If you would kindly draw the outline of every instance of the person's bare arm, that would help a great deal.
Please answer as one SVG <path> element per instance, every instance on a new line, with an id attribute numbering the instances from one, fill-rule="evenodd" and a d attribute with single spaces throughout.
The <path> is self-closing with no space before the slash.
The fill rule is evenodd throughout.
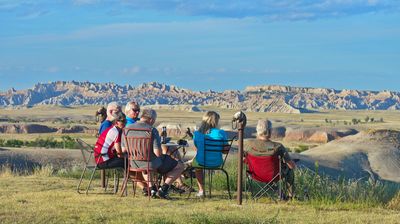
<path id="1" fill-rule="evenodd" d="M 121 144 L 119 143 L 115 143 L 114 146 L 115 150 L 116 149 L 118 157 L 122 157 L 123 151 L 121 147 Z"/>

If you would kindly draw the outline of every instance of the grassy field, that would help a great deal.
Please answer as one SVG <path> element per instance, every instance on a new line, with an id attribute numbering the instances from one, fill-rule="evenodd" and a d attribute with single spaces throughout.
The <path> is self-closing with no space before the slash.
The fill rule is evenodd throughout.
<path id="1" fill-rule="evenodd" d="M 144 196 L 138 196 L 134 198 L 131 192 L 127 197 L 119 197 L 119 195 L 105 194 L 99 188 L 87 195 L 81 195 L 75 192 L 76 179 L 55 177 L 43 171 L 29 176 L 18 176 L 5 172 L 0 175 L 0 223 L 378 223 L 398 223 L 400 219 L 400 212 L 379 206 L 373 207 L 365 207 L 347 203 L 325 204 L 294 201 L 290 202 L 272 202 L 267 200 L 256 202 L 245 200 L 242 206 L 236 205 L 236 201 L 223 198 L 217 196 L 203 201 L 198 199 L 187 199 L 178 195 L 173 195 L 174 201 L 155 199 L 148 201 Z"/>
<path id="2" fill-rule="evenodd" d="M 372 129 L 387 129 L 400 130 L 400 111 L 321 111 L 317 113 L 293 114 L 255 112 L 246 112 L 248 119 L 248 126 L 255 126 L 258 119 L 263 118 L 267 118 L 272 120 L 274 126 L 298 127 L 318 128 L 322 130 L 333 128 L 354 128 L 359 130 Z M 37 106 L 30 108 L 21 108 L 17 109 L 3 108 L 0 109 L 0 118 L 4 120 L 11 119 L 20 123 L 37 123 L 47 125 L 53 127 L 66 127 L 74 125 L 84 125 L 90 128 L 96 129 L 99 125 L 95 123 L 94 113 L 99 106 L 64 107 L 54 106 Z M 179 123 L 194 126 L 200 122 L 203 112 L 191 112 L 175 110 L 158 110 L 157 126 L 160 122 Z M 95 136 L 88 134 L 66 134 L 47 133 L 43 134 L 2 134 L 0 138 L 5 139 L 16 139 L 33 140 L 37 138 L 44 138 L 53 137 L 56 139 L 60 139 L 62 135 L 69 135 L 72 137 L 80 137 L 90 142 L 95 142 Z M 204 110 L 217 110 L 221 115 L 221 126 L 226 127 L 231 127 L 231 119 L 235 111 L 231 110 L 211 107 L 203 107 Z M 374 118 L 374 122 L 365 122 L 365 117 Z M 350 124 L 353 119 L 360 120 L 362 123 L 354 124 Z M 62 120 L 53 120 L 58 118 Z M 1 123 L 7 123 L 6 120 Z"/>
<path id="3" fill-rule="evenodd" d="M 226 192 L 222 190 L 225 184 L 223 176 L 215 175 L 213 198 L 204 200 L 193 198 L 187 199 L 185 194 L 181 196 L 172 193 L 173 200 L 169 201 L 158 199 L 149 200 L 139 194 L 134 198 L 130 185 L 128 197 L 120 197 L 109 192 L 105 193 L 99 186 L 99 180 L 97 175 L 93 183 L 94 187 L 88 195 L 76 193 L 76 187 L 81 169 L 55 170 L 50 166 L 33 169 L 33 172 L 25 172 L 13 173 L 8 167 L 1 167 L 0 176 L 0 223 L 377 223 L 398 223 L 400 219 L 400 193 L 394 196 L 399 189 L 380 183 L 376 183 L 340 180 L 334 181 L 311 172 L 297 171 L 296 176 L 296 193 L 299 197 L 292 201 L 287 202 L 281 201 L 275 202 L 267 198 L 262 198 L 256 202 L 251 200 L 244 200 L 243 205 L 238 206 L 235 200 L 229 200 Z M 235 188 L 235 177 L 234 160 L 230 160 L 227 168 L 231 178 L 231 189 Z M 307 187 L 309 199 L 303 200 L 301 193 Z"/>
<path id="4" fill-rule="evenodd" d="M 248 119 L 248 124 L 253 127 L 259 118 L 268 118 L 275 121 L 277 124 L 290 125 L 298 125 L 308 127 L 325 127 L 340 126 L 349 127 L 353 126 L 357 127 L 386 128 L 392 128 L 397 129 L 400 124 L 400 111 L 367 111 L 363 110 L 347 111 L 332 110 L 328 111 L 321 111 L 314 113 L 295 114 L 275 113 L 253 112 L 246 112 Z M 94 113 L 99 106 L 62 107 L 56 106 L 37 106 L 30 108 L 21 108 L 17 109 L 5 108 L 0 108 L 0 118 L 23 119 L 40 119 L 69 118 L 67 123 L 78 123 L 83 120 L 89 122 L 95 122 Z M 189 123 L 196 124 L 200 122 L 203 112 L 191 112 L 175 110 L 157 110 L 158 114 L 157 122 L 166 122 Z M 213 110 L 218 111 L 221 115 L 221 119 L 222 125 L 230 125 L 231 118 L 236 111 L 228 109 L 224 109 L 212 107 L 203 107 L 204 110 Z M 362 121 L 357 125 L 344 125 L 343 121 L 351 122 L 353 118 Z M 365 117 L 373 118 L 377 122 L 372 122 L 365 123 Z M 327 124 L 326 119 L 333 122 Z M 384 122 L 379 122 L 382 118 Z"/>
<path id="5" fill-rule="evenodd" d="M 76 169 L 69 170 L 63 169 L 55 171 L 50 168 L 43 168 L 21 174 L 10 173 L 9 169 L 0 169 L 0 223 L 228 223 L 377 223 L 400 223 L 400 193 L 394 196 L 400 187 L 377 183 L 362 182 L 351 180 L 340 180 L 334 181 L 318 175 L 298 171 L 296 177 L 296 193 L 300 198 L 306 188 L 311 199 L 276 203 L 267 199 L 263 199 L 256 202 L 250 200 L 238 207 L 235 200 L 229 201 L 222 189 L 225 183 L 222 176 L 216 176 L 215 186 L 217 197 L 203 201 L 196 199 L 187 199 L 183 196 L 173 195 L 174 201 L 154 200 L 149 201 L 140 195 L 133 199 L 132 194 L 123 198 L 110 194 L 104 194 L 98 186 L 89 195 L 78 195 L 75 190 L 80 171 Z M 400 111 L 322 111 L 318 113 L 302 114 L 257 113 L 247 112 L 249 126 L 254 126 L 259 118 L 270 118 L 275 126 L 327 128 L 388 129 L 400 130 Z M 47 120 L 61 117 L 69 119 L 61 122 L 43 121 L 52 126 L 77 125 L 83 122 L 94 123 L 94 112 L 99 106 L 90 106 L 74 108 L 39 106 L 41 107 L 13 109 L 0 109 L 0 118 L 7 119 L 21 120 L 21 122 L 34 123 L 39 119 Z M 192 112 L 159 110 L 157 123 L 166 122 L 193 124 L 198 124 L 204 112 Z M 53 138 L 59 141 L 64 134 L 46 133 L 48 134 L 1 134 L 0 139 L 34 140 L 38 138 Z M 205 109 L 216 110 L 221 114 L 222 126 L 230 126 L 231 118 L 235 111 L 206 107 Z M 233 159 L 227 167 L 231 177 L 232 189 L 236 186 L 236 172 Z M 65 134 L 74 138 L 79 137 L 90 143 L 95 143 L 95 137 L 89 134 Z M 353 119 L 362 120 L 359 124 L 345 125 L 344 120 L 348 123 Z M 383 122 L 364 122 L 367 116 L 377 121 L 383 120 Z M 98 184 L 99 180 L 94 181 Z"/>

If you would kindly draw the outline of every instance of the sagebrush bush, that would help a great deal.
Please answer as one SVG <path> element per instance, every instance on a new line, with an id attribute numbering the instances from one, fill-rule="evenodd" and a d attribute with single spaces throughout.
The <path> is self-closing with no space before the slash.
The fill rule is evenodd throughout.
<path id="1" fill-rule="evenodd" d="M 389 202 L 387 207 L 390 209 L 399 210 L 400 210 L 400 192 L 398 192 L 396 196 L 392 198 L 393 199 Z"/>
<path id="2" fill-rule="evenodd" d="M 355 203 L 362 204 L 366 206 L 370 206 L 385 205 L 399 192 L 400 186 L 399 184 L 391 183 L 380 181 L 373 182 L 369 180 L 362 180 L 348 179 L 341 177 L 337 179 L 334 179 L 329 176 L 322 174 L 318 172 L 318 165 L 317 163 L 314 171 L 304 167 L 301 167 L 295 170 L 295 196 L 297 200 L 326 204 L 345 203 Z M 230 157 L 225 166 L 225 168 L 229 174 L 230 186 L 231 192 L 236 191 L 237 185 L 237 160 L 234 156 Z M 213 176 L 213 190 L 226 190 L 226 176 L 221 172 L 216 172 Z M 246 181 L 246 172 L 243 170 L 243 180 Z M 206 179 L 206 185 L 208 180 Z"/>

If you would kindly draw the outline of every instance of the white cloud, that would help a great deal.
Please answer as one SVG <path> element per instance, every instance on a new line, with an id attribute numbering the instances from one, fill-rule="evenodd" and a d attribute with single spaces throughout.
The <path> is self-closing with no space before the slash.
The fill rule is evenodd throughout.
<path id="1" fill-rule="evenodd" d="M 50 66 L 52 67 L 47 68 L 47 72 L 52 73 L 56 73 L 60 71 L 59 67 L 55 66 Z"/>
<path id="2" fill-rule="evenodd" d="M 400 1 L 396 0 L 293 0 L 254 0 L 250 1 L 236 0 L 226 0 L 222 1 L 208 0 L 150 0 L 146 1 L 128 0 L 111 1 L 99 0 L 72 0 L 71 4 L 75 6 L 96 7 L 100 4 L 104 8 L 109 8 L 109 12 L 130 13 L 128 9 L 133 11 L 140 10 L 147 10 L 167 12 L 189 16 L 200 16 L 233 18 L 262 17 L 271 20 L 304 20 L 336 17 L 376 12 L 400 12 Z M 45 10 L 50 10 L 51 6 L 55 5 L 53 1 L 47 0 L 40 0 L 36 1 L 30 0 L 22 0 L 17 2 L 14 0 L 2 0 L 0 3 L 0 10 L 35 8 Z"/>
<path id="3" fill-rule="evenodd" d="M 73 4 L 76 5 L 86 5 L 95 4 L 101 1 L 97 0 L 73 0 Z"/>
<path id="4" fill-rule="evenodd" d="M 140 73 L 142 69 L 140 69 L 142 68 L 138 66 L 134 66 L 129 68 L 124 68 L 122 71 L 123 74 L 131 75 Z"/>
<path id="5" fill-rule="evenodd" d="M 400 11 L 400 1 L 394 0 L 304 0 L 254 0 L 250 1 L 234 0 L 217 1 L 213 0 L 204 0 L 200 1 L 194 0 L 177 0 L 151 1 L 144 2 L 133 0 L 124 0 L 120 3 L 133 9 L 146 9 L 164 11 L 171 11 L 180 13 L 186 15 L 197 15 L 217 17 L 243 18 L 246 17 L 264 17 L 272 19 L 287 20 L 317 19 L 327 17 L 333 17 L 366 13 L 370 12 L 387 11 Z"/>
<path id="6" fill-rule="evenodd" d="M 228 70 L 225 68 L 217 68 L 216 71 L 218 73 L 224 73 Z"/>

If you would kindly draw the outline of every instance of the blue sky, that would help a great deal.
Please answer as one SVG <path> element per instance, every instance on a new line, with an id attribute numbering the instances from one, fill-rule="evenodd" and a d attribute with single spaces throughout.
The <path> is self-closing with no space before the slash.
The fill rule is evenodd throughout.
<path id="1" fill-rule="evenodd" d="M 76 0 L 72 1 L 54 0 L 0 0 L 0 91 L 13 87 L 19 89 L 32 87 L 35 83 L 62 80 L 73 80 L 137 85 L 144 82 L 155 81 L 197 90 L 208 90 L 242 89 L 250 85 L 275 84 L 314 87 L 327 87 L 339 89 L 400 90 L 400 1 L 394 0 L 258 0 L 248 1 L 226 0 L 161 0 L 153 1 L 113 0 Z"/>

